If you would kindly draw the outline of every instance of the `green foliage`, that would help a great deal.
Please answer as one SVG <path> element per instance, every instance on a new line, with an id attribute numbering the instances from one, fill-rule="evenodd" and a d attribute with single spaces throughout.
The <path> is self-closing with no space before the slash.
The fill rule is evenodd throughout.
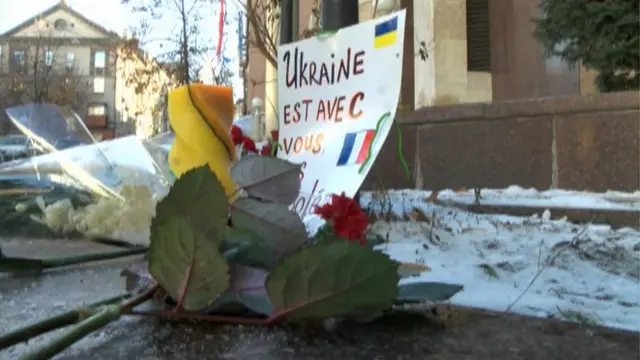
<path id="1" fill-rule="evenodd" d="M 544 47 L 548 55 L 558 56 L 570 64 L 575 65 L 581 62 L 585 67 L 599 71 L 597 82 L 600 91 L 605 92 L 631 90 L 638 90 L 640 86 L 640 8 L 638 0 L 610 0 L 606 1 L 590 0 L 541 0 L 540 7 L 542 16 L 536 20 L 536 29 L 535 34 Z"/>
<path id="2" fill-rule="evenodd" d="M 219 297 L 214 304 L 211 310 L 216 313 L 229 314 L 237 313 L 241 314 L 248 310 L 254 313 L 268 316 L 272 315 L 272 307 L 265 288 L 265 281 L 268 275 L 266 271 L 259 269 L 241 265 L 232 264 L 230 268 L 230 273 L 231 277 L 229 289 Z"/>
<path id="3" fill-rule="evenodd" d="M 211 310 L 215 313 L 219 313 L 227 315 L 232 314 L 236 314 L 243 315 L 248 310 L 254 313 L 266 316 L 272 315 L 272 311 L 271 304 L 267 295 L 263 293 L 237 292 L 225 292 L 216 300 Z"/>
<path id="4" fill-rule="evenodd" d="M 155 280 L 184 308 L 190 310 L 199 310 L 211 305 L 215 300 L 229 285 L 228 265 L 218 249 L 224 238 L 228 215 L 228 200 L 216 176 L 206 165 L 189 171 L 176 180 L 166 197 L 157 204 L 156 212 L 151 225 L 151 243 L 149 251 L 149 271 Z"/>
<path id="5" fill-rule="evenodd" d="M 410 303 L 431 302 L 444 301 L 448 300 L 464 288 L 460 285 L 431 282 L 424 282 L 422 283 L 415 283 L 401 284 L 399 287 L 397 302 L 402 303 Z"/>
<path id="6" fill-rule="evenodd" d="M 266 286 L 275 313 L 290 321 L 317 320 L 334 317 L 345 317 L 365 308 L 372 311 L 389 309 L 397 297 L 399 278 L 397 272 L 398 264 L 387 256 L 355 243 L 343 241 L 324 244 L 308 247 L 292 255 L 268 275 Z"/>
<path id="7" fill-rule="evenodd" d="M 294 202 L 299 194 L 301 184 L 300 179 L 301 165 L 292 163 L 284 160 L 273 157 L 259 156 L 245 156 L 235 163 L 231 170 L 231 176 L 235 182 L 247 192 L 250 196 L 288 206 Z"/>
<path id="8" fill-rule="evenodd" d="M 251 198 L 242 198 L 233 203 L 231 209 L 231 218 L 234 227 L 251 229 L 263 239 L 275 254 L 278 259 L 293 252 L 308 241 L 308 237 L 305 226 L 298 214 L 279 204 L 272 202 L 262 201 Z"/>
<path id="9" fill-rule="evenodd" d="M 229 284 L 228 265 L 218 250 L 218 245 L 205 237 L 194 229 L 185 218 L 177 216 L 170 219 L 165 223 L 153 227 L 151 246 L 149 252 L 149 271 L 160 286 L 167 291 L 172 298 L 177 300 L 182 307 L 188 310 L 200 310 L 210 306 L 221 293 L 225 291 Z"/>
<path id="10" fill-rule="evenodd" d="M 251 230 L 243 228 L 233 227 L 226 230 L 225 240 L 222 251 L 227 261 L 231 263 L 237 264 L 270 270 L 275 267 L 276 260 L 274 252 L 260 236 Z"/>
<path id="11" fill-rule="evenodd" d="M 377 244 L 384 243 L 385 239 L 373 233 L 367 233 L 368 244 L 364 246 L 336 235 L 331 224 L 324 226 L 313 239 L 309 239 L 306 228 L 299 215 L 285 206 L 295 200 L 300 188 L 298 166 L 281 160 L 273 161 L 268 157 L 254 156 L 237 164 L 232 171 L 234 179 L 243 191 L 238 199 L 230 204 L 215 174 L 206 166 L 189 171 L 175 181 L 167 196 L 158 203 L 151 227 L 151 245 L 149 251 L 149 273 L 177 304 L 176 308 L 237 317 L 264 316 L 264 324 L 282 320 L 291 321 L 319 320 L 336 317 L 368 322 L 391 309 L 393 304 L 409 302 L 440 301 L 448 299 L 461 290 L 462 286 L 436 283 L 416 283 L 398 286 L 398 282 L 404 273 L 417 274 L 425 270 L 412 264 L 401 264 L 372 248 Z M 136 289 L 149 282 L 143 274 L 128 272 L 129 288 Z"/>
<path id="12" fill-rule="evenodd" d="M 340 242 L 344 241 L 348 241 L 348 240 L 335 233 L 331 224 L 325 224 L 319 228 L 316 233 L 313 237 L 313 243 L 316 245 L 335 242 L 340 241 Z"/>
<path id="13" fill-rule="evenodd" d="M 228 199 L 218 179 L 208 166 L 203 166 L 189 171 L 176 180 L 165 198 L 157 204 L 152 226 L 165 223 L 176 216 L 181 216 L 185 218 L 193 229 L 206 236 L 217 243 L 222 241 L 228 218 Z"/>

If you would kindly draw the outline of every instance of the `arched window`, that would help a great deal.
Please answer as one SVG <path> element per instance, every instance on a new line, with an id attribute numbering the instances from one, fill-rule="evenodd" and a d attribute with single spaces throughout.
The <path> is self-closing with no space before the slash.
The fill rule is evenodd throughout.
<path id="1" fill-rule="evenodd" d="M 67 22 L 63 19 L 57 19 L 54 23 L 54 29 L 59 31 L 66 30 L 67 28 Z"/>

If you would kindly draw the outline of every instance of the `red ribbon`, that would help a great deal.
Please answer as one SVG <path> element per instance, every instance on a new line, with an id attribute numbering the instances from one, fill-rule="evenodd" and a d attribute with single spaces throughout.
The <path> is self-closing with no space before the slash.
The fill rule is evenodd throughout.
<path id="1" fill-rule="evenodd" d="M 220 9 L 219 18 L 218 29 L 219 35 L 217 47 L 217 57 L 221 56 L 223 40 L 224 22 L 224 0 L 219 0 L 220 2 Z"/>

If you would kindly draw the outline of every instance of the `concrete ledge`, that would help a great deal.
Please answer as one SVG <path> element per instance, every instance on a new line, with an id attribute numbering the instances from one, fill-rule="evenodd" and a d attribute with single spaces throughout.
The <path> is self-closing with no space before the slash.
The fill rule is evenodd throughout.
<path id="1" fill-rule="evenodd" d="M 566 217 L 569 221 L 579 224 L 587 224 L 589 223 L 610 225 L 614 229 L 625 227 L 640 229 L 640 211 L 609 210 L 593 209 L 560 208 L 546 207 L 531 207 L 500 205 L 459 205 L 466 209 L 475 213 L 500 214 L 529 217 L 535 214 L 540 214 L 546 209 L 550 210 L 552 219 L 559 219 Z"/>
<path id="2" fill-rule="evenodd" d="M 640 92 L 621 92 L 617 93 L 576 96 L 540 98 L 501 102 L 464 104 L 423 108 L 410 113 L 397 114 L 403 138 L 402 144 L 397 141 L 398 133 L 392 129 L 362 189 L 414 188 L 435 190 L 451 188 L 501 188 L 511 185 L 541 189 L 555 188 L 603 192 L 608 190 L 633 191 L 640 190 Z M 411 178 L 407 180 L 398 158 L 399 146 L 411 170 Z"/>
<path id="3" fill-rule="evenodd" d="M 519 117 L 528 117 L 548 115 L 559 115 L 632 110 L 637 112 L 640 107 L 640 93 L 632 91 L 629 92 L 559 97 L 547 97 L 486 103 L 476 103 L 429 107 L 418 109 L 412 113 L 406 115 L 399 119 L 401 124 L 422 125 L 446 122 L 459 122 L 479 120 L 507 120 Z"/>

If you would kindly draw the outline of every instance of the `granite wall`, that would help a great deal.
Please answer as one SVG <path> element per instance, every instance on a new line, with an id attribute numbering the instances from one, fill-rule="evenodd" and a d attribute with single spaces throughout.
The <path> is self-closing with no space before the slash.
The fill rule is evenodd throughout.
<path id="1" fill-rule="evenodd" d="M 412 188 L 441 189 L 467 187 L 500 188 L 512 185 L 541 189 L 558 188 L 598 191 L 614 190 L 633 191 L 640 189 L 640 94 L 636 92 L 531 99 L 423 108 L 397 117 L 400 127 L 402 152 L 410 170 L 410 176 L 406 178 L 398 154 L 398 132 L 392 130 L 364 185 L 364 189 L 387 188 Z"/>

